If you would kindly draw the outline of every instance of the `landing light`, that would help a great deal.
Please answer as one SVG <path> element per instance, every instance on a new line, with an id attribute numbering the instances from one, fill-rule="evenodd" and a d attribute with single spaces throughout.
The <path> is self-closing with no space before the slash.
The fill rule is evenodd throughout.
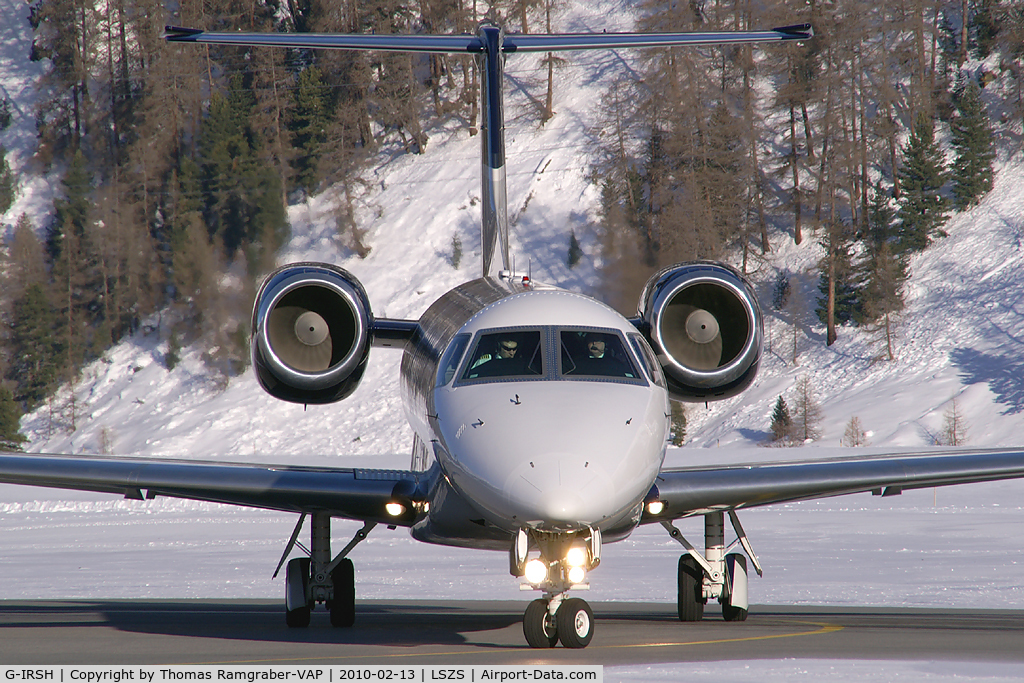
<path id="1" fill-rule="evenodd" d="M 647 507 L 647 512 L 651 515 L 659 515 L 663 511 L 665 506 L 663 502 L 658 500 L 648 502 Z"/>
<path id="2" fill-rule="evenodd" d="M 586 574 L 585 569 L 581 566 L 574 566 L 569 569 L 567 577 L 571 584 L 579 584 L 584 581 Z"/>
<path id="3" fill-rule="evenodd" d="M 388 515 L 395 517 L 402 515 L 405 511 L 405 506 L 399 503 L 395 502 L 390 502 L 385 505 L 385 509 Z"/>
<path id="4" fill-rule="evenodd" d="M 570 548 L 566 555 L 566 563 L 573 568 L 585 566 L 588 558 L 586 549 L 582 547 L 576 546 L 571 548 Z"/>
<path id="5" fill-rule="evenodd" d="M 539 559 L 534 559 L 527 562 L 525 568 L 525 577 L 529 583 L 536 584 L 542 583 L 547 577 L 548 568 L 546 563 Z"/>

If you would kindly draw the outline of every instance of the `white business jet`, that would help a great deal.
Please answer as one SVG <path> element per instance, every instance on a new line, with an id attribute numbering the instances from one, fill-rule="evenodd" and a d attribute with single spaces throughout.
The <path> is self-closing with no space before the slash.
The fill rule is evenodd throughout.
<path id="1" fill-rule="evenodd" d="M 325 263 L 297 263 L 280 268 L 265 279 L 254 304 L 251 350 L 258 382 L 275 398 L 319 405 L 347 398 L 360 382 L 372 346 L 403 349 L 400 384 L 406 413 L 415 433 L 410 470 L 318 469 L 155 459 L 26 454 L 0 455 L 0 482 L 109 492 L 140 500 L 168 496 L 294 512 L 300 516 L 277 569 L 291 554 L 307 517 L 311 517 L 309 555 L 286 562 L 286 621 L 291 626 L 308 626 L 312 609 L 323 605 L 335 626 L 352 626 L 356 613 L 352 550 L 378 524 L 409 527 L 413 537 L 424 542 L 508 552 L 510 573 L 541 596 L 528 604 L 522 624 L 527 643 L 535 648 L 588 646 L 596 628 L 590 606 L 569 593 L 587 588 L 607 544 L 624 539 L 640 524 L 660 523 L 683 547 L 678 567 L 678 614 L 682 621 L 700 621 L 707 601 L 719 601 L 726 621 L 747 618 L 747 558 L 760 575 L 761 569 L 737 516 L 737 510 L 776 503 L 869 491 L 889 496 L 908 489 L 1024 476 L 1024 452 L 1018 450 L 954 451 L 811 462 L 663 469 L 672 400 L 704 402 L 737 395 L 754 381 L 762 353 L 762 316 L 751 286 L 732 267 L 710 262 L 677 263 L 652 276 L 640 295 L 637 318 L 630 320 L 590 297 L 535 283 L 509 269 L 501 77 L 505 57 L 517 52 L 807 40 L 813 35 L 806 24 L 756 32 L 649 34 L 514 35 L 485 23 L 474 36 L 405 36 L 218 33 L 168 27 L 168 41 L 261 46 L 469 53 L 478 58 L 483 76 L 482 184 L 484 201 L 482 277 L 445 293 L 416 321 L 375 318 L 362 285 L 349 272 Z M 332 554 L 330 524 L 334 517 L 363 521 L 364 526 L 339 553 Z M 699 552 L 672 524 L 677 518 L 705 516 L 705 551 Z M 725 545 L 725 516 L 736 533 L 736 543 Z M 502 264 L 492 263 L 496 243 Z"/>

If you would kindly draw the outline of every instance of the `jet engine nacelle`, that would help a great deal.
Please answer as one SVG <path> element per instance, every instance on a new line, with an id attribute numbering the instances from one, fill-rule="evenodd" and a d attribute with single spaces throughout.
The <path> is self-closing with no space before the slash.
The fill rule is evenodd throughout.
<path id="1" fill-rule="evenodd" d="M 364 289 L 355 277 L 341 268 L 321 263 L 298 263 L 284 266 L 268 276 L 261 287 L 254 304 L 251 346 L 253 365 L 261 386 L 275 398 L 298 403 L 321 404 L 343 400 L 356 389 L 364 373 L 371 344 L 373 319 L 369 302 Z"/>
<path id="2" fill-rule="evenodd" d="M 641 324 L 666 374 L 671 398 L 678 401 L 707 401 L 731 397 L 746 389 L 755 377 L 761 356 L 763 340 L 763 319 L 753 289 L 743 276 L 729 266 L 711 262 L 691 262 L 669 266 L 653 276 L 645 285 L 638 307 Z"/>

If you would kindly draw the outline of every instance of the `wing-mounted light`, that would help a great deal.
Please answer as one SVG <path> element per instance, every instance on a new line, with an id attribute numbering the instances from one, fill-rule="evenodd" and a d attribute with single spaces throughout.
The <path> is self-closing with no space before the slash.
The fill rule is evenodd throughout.
<path id="1" fill-rule="evenodd" d="M 299 263 L 282 267 L 268 276 L 261 287 L 254 304 L 251 347 L 254 367 L 261 386 L 274 397 L 293 402 L 318 404 L 334 402 L 345 398 L 355 390 L 364 372 L 372 340 L 373 317 L 365 291 L 357 279 L 345 270 L 328 264 L 314 263 Z"/>
<path id="2" fill-rule="evenodd" d="M 653 276 L 646 284 L 639 302 L 639 326 L 646 334 L 667 376 L 670 393 L 674 401 L 717 400 L 735 395 L 748 387 L 756 375 L 762 350 L 763 336 L 762 315 L 752 288 L 742 275 L 729 266 L 711 262 L 691 262 L 669 266 Z"/>

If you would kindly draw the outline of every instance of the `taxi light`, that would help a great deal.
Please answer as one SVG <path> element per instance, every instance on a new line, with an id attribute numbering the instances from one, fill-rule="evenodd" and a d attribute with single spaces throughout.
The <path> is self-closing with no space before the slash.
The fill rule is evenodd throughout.
<path id="1" fill-rule="evenodd" d="M 535 584 L 542 583 L 547 578 L 548 568 L 545 562 L 539 559 L 534 559 L 527 562 L 525 568 L 525 576 L 528 582 Z"/>
<path id="2" fill-rule="evenodd" d="M 568 572 L 568 579 L 571 584 L 579 584 L 584 581 L 586 574 L 585 569 L 581 566 L 572 566 Z"/>
<path id="3" fill-rule="evenodd" d="M 566 555 L 566 563 L 571 567 L 584 567 L 588 561 L 587 552 L 585 548 L 577 546 L 570 548 Z"/>
<path id="4" fill-rule="evenodd" d="M 647 503 L 647 512 L 652 515 L 659 515 L 664 510 L 665 504 L 661 501 L 655 500 Z"/>
<path id="5" fill-rule="evenodd" d="M 395 517 L 401 516 L 405 511 L 405 506 L 399 503 L 395 502 L 390 502 L 385 505 L 385 510 L 388 515 Z"/>

